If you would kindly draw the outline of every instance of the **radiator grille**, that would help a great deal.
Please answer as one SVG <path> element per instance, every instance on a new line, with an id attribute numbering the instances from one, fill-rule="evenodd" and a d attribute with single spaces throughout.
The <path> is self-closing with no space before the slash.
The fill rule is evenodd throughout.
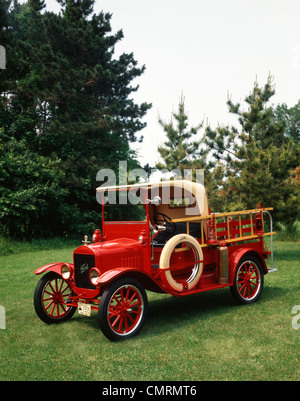
<path id="1" fill-rule="evenodd" d="M 75 283 L 77 287 L 81 288 L 92 289 L 96 288 L 90 281 L 89 277 L 89 273 L 91 268 L 95 267 L 95 256 L 93 255 L 79 254 L 74 254 L 74 259 L 75 279 Z"/>

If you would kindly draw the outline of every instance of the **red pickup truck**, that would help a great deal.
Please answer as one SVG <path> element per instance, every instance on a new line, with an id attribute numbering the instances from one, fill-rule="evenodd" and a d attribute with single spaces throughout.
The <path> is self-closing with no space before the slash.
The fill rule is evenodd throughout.
<path id="1" fill-rule="evenodd" d="M 271 208 L 258 207 L 251 210 L 238 211 L 225 213 L 212 213 L 209 208 L 205 189 L 202 184 L 181 180 L 110 187 L 101 186 L 97 190 L 97 195 L 102 204 L 102 232 L 97 228 L 92 237 L 93 243 L 89 242 L 86 235 L 81 246 L 74 250 L 73 263 L 54 263 L 41 267 L 34 272 L 37 275 L 45 273 L 37 284 L 34 296 L 35 310 L 40 319 L 47 323 L 56 323 L 65 321 L 72 317 L 76 310 L 83 315 L 90 316 L 94 310 L 98 312 L 99 325 L 104 335 L 112 341 L 131 337 L 139 333 L 146 319 L 148 304 L 146 291 L 170 294 L 179 297 L 225 287 L 229 287 L 235 299 L 240 303 L 251 303 L 257 301 L 263 291 L 264 275 L 273 270 L 272 227 Z M 116 217 L 111 221 L 108 216 L 117 216 L 122 207 L 126 208 L 122 214 L 130 217 L 123 221 Z M 271 250 L 269 251 L 264 240 L 264 236 L 271 236 Z M 270 221 L 270 230 L 265 233 L 265 217 Z M 272 266 L 269 270 L 265 262 L 270 254 Z M 110 212 L 108 208 L 114 208 L 115 213 Z"/>

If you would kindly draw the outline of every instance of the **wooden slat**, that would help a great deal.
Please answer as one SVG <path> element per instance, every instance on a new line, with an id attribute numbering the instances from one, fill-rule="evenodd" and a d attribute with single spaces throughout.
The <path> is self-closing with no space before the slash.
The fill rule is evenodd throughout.
<path id="1" fill-rule="evenodd" d="M 215 232 L 215 239 L 217 240 L 222 238 L 226 243 L 239 242 L 246 241 L 254 239 L 258 239 L 265 236 L 269 236 L 275 234 L 275 232 L 264 233 L 263 235 L 256 235 L 254 232 L 254 225 L 253 214 L 259 213 L 264 214 L 261 212 L 266 211 L 273 210 L 273 208 L 261 208 L 255 209 L 241 211 L 207 215 L 203 216 L 198 216 L 175 219 L 170 220 L 173 222 L 187 222 L 187 229 L 189 233 L 189 222 L 201 220 L 201 247 L 205 247 L 210 245 L 204 243 L 204 220 L 213 219 Z M 226 221 L 220 222 L 217 223 L 217 219 L 226 217 Z M 230 222 L 229 217 L 237 216 L 239 220 L 234 220 L 234 217 Z M 242 219 L 242 216 L 249 214 L 248 218 Z"/>
<path id="2" fill-rule="evenodd" d="M 247 214 L 252 213 L 257 213 L 263 211 L 269 211 L 274 209 L 272 208 L 262 208 L 258 209 L 255 209 L 240 211 L 223 213 L 206 215 L 201 216 L 201 215 L 196 216 L 192 217 L 187 217 L 175 219 L 170 220 L 175 223 L 178 222 L 185 222 L 190 221 L 190 222 L 199 220 L 208 219 L 215 217 L 216 218 L 228 216 L 235 216 Z"/>

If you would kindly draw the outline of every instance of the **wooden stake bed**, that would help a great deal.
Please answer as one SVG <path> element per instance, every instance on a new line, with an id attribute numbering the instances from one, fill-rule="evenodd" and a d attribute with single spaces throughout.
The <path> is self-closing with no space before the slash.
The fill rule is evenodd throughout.
<path id="1" fill-rule="evenodd" d="M 275 234 L 274 231 L 264 232 L 264 226 L 263 213 L 273 210 L 273 208 L 257 208 L 255 209 L 247 210 L 223 213 L 210 214 L 206 215 L 181 218 L 170 220 L 174 223 L 178 223 L 183 222 L 187 223 L 187 234 L 189 234 L 189 223 L 194 222 L 192 223 L 198 222 L 201 226 L 201 247 L 206 247 L 212 244 L 205 243 L 204 234 L 206 231 L 206 225 L 209 220 L 213 221 L 214 225 L 215 238 L 216 244 L 220 241 L 225 242 L 226 244 L 257 239 Z M 262 226 L 260 234 L 257 230 L 255 223 L 255 219 L 253 219 L 253 214 L 262 216 L 261 217 Z M 245 219 L 244 217 L 248 215 Z"/>

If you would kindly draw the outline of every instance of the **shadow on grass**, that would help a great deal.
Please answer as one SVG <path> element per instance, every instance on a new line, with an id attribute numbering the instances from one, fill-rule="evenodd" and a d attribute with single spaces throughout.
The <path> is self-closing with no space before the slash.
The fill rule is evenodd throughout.
<path id="1" fill-rule="evenodd" d="M 153 336 L 158 336 L 179 327 L 180 329 L 199 321 L 204 321 L 212 318 L 225 316 L 232 313 L 233 310 L 239 310 L 244 307 L 250 308 L 255 305 L 238 305 L 232 296 L 229 287 L 221 289 L 192 295 L 183 297 L 174 297 L 169 295 L 148 293 L 149 305 L 148 315 L 145 323 L 144 328 L 138 337 L 145 338 Z M 265 286 L 261 297 L 257 303 L 262 307 L 269 308 L 272 301 L 277 300 L 285 296 L 288 290 L 284 288 Z M 75 314 L 71 321 L 76 322 L 80 325 L 85 325 L 100 332 L 97 314 L 98 313 L 94 312 L 90 318 Z"/>
<path id="2" fill-rule="evenodd" d="M 162 298 L 155 300 L 149 301 L 149 309 L 148 318 L 145 324 L 146 327 L 155 327 L 155 334 L 157 335 L 174 328 L 174 326 L 184 328 L 186 324 L 192 324 L 197 321 L 204 321 L 211 318 L 218 317 L 222 318 L 236 310 L 242 308 L 250 308 L 255 305 L 238 305 L 232 296 L 229 288 L 225 288 L 217 290 L 179 298 L 166 295 L 166 298 Z M 285 296 L 287 289 L 275 287 L 268 287 L 266 286 L 259 300 L 256 304 L 264 308 L 268 309 L 270 303 Z M 141 332 L 149 335 L 151 329 Z"/>

